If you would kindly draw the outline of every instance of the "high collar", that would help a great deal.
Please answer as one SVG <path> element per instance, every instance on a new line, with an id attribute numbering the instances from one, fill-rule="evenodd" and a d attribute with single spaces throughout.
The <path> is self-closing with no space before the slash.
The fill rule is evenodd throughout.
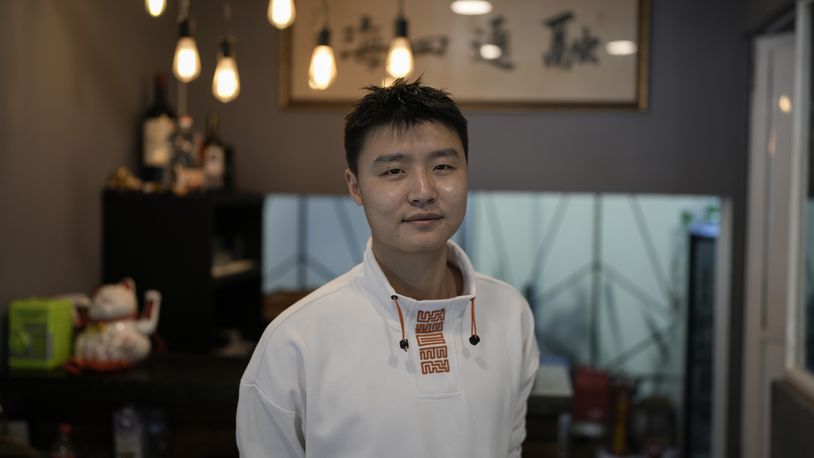
<path id="1" fill-rule="evenodd" d="M 460 269 L 463 281 L 462 294 L 448 299 L 417 300 L 396 292 L 384 274 L 372 250 L 372 239 L 369 239 L 363 258 L 362 269 L 360 284 L 365 291 L 372 295 L 373 302 L 378 310 L 388 319 L 399 321 L 391 300 L 391 296 L 397 296 L 406 313 L 412 314 L 421 309 L 434 309 L 444 307 L 450 311 L 454 310 L 462 312 L 464 308 L 476 294 L 475 279 L 475 271 L 469 259 L 465 253 L 458 245 L 451 241 L 447 241 L 447 256 L 448 262 Z"/>

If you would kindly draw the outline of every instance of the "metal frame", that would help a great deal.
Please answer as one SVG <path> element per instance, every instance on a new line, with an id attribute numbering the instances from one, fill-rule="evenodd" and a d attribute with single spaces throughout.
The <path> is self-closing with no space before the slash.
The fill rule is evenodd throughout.
<path id="1" fill-rule="evenodd" d="M 805 222 L 805 203 L 808 178 L 809 117 L 812 24 L 814 17 L 814 0 L 798 0 L 797 5 L 795 41 L 796 45 L 793 106 L 792 145 L 792 171 L 789 181 L 791 190 L 789 239 L 788 254 L 789 270 L 792 274 L 788 276 L 786 339 L 786 373 L 792 384 L 809 397 L 814 399 L 814 375 L 806 370 L 804 366 L 805 349 L 803 348 L 805 316 L 804 298 L 802 292 L 804 265 L 804 253 L 803 226 Z"/>

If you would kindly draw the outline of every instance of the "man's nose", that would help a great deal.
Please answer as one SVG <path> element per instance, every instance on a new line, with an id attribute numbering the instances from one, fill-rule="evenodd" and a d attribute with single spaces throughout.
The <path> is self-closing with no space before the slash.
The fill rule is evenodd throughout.
<path id="1" fill-rule="evenodd" d="M 429 173 L 422 171 L 414 173 L 411 181 L 408 199 L 412 205 L 421 206 L 433 203 L 437 197 L 437 187 L 433 176 Z"/>

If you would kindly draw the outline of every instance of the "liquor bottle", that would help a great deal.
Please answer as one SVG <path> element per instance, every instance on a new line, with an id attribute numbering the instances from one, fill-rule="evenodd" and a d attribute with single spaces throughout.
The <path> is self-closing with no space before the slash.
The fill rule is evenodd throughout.
<path id="1" fill-rule="evenodd" d="M 225 145 L 225 157 L 224 180 L 224 189 L 228 191 L 235 191 L 235 159 L 234 148 L 230 145 Z"/>
<path id="2" fill-rule="evenodd" d="M 138 411 L 133 406 L 126 406 L 114 412 L 113 419 L 115 458 L 144 458 L 143 447 L 143 433 L 142 422 Z"/>
<path id="3" fill-rule="evenodd" d="M 74 445 L 71 438 L 72 426 L 68 423 L 61 423 L 58 430 L 59 432 L 56 440 L 51 447 L 49 454 L 49 458 L 75 458 L 76 454 Z"/>
<path id="4" fill-rule="evenodd" d="M 173 138 L 173 154 L 171 164 L 171 186 L 174 193 L 183 195 L 193 191 L 202 190 L 204 185 L 204 175 L 197 152 L 199 151 L 195 134 L 192 129 L 193 121 L 189 115 L 180 116 L 177 131 Z"/>
<path id="5" fill-rule="evenodd" d="M 172 135 L 175 129 L 176 119 L 173 111 L 167 101 L 167 75 L 163 73 L 157 73 L 154 78 L 154 97 L 152 106 L 145 113 L 142 123 L 142 147 L 141 156 L 139 161 L 140 173 L 142 180 L 149 183 L 161 183 L 166 181 L 166 175 L 172 156 L 173 149 L 171 142 Z"/>
<path id="6" fill-rule="evenodd" d="M 202 155 L 204 167 L 205 181 L 206 188 L 210 190 L 217 190 L 223 188 L 226 168 L 226 149 L 219 137 L 218 131 L 219 127 L 219 121 L 217 113 L 208 113 L 206 135 L 204 143 Z"/>

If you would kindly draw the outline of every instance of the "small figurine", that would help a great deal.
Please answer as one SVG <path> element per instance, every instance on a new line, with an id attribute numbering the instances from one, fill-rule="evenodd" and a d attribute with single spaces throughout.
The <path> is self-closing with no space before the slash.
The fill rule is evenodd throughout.
<path id="1" fill-rule="evenodd" d="M 137 177 L 126 167 L 118 167 L 111 175 L 108 179 L 106 186 L 107 189 L 121 191 L 138 191 L 142 189 L 143 184 L 141 180 Z"/>
<path id="2" fill-rule="evenodd" d="M 147 357 L 151 349 L 150 336 L 156 330 L 160 308 L 161 296 L 158 291 L 148 290 L 145 294 L 145 306 L 140 318 L 137 314 L 137 303 L 135 281 L 129 277 L 116 284 L 104 285 L 97 289 L 89 306 L 85 309 L 79 308 L 79 325 L 85 325 L 85 329 L 76 337 L 73 364 L 80 369 L 113 370 L 128 368 Z"/>

